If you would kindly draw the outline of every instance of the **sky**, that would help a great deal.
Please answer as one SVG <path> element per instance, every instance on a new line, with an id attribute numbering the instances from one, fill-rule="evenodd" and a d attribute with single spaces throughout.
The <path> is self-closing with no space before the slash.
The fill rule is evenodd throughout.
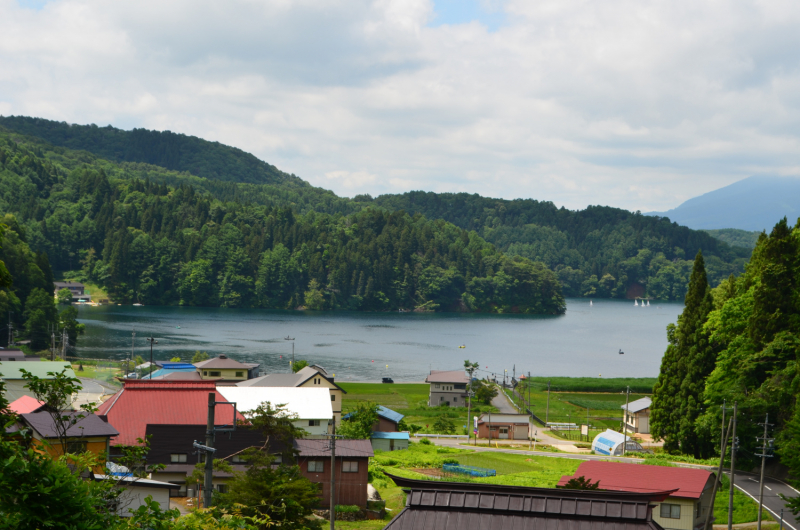
<path id="1" fill-rule="evenodd" d="M 74 123 L 171 130 L 239 147 L 305 180 L 343 195 L 395 193 L 413 190 L 478 193 L 494 197 L 547 200 L 574 209 L 597 203 L 641 211 L 668 210 L 685 200 L 755 174 L 800 176 L 800 9 L 794 1 L 588 0 L 197 0 L 0 0 L 0 115 L 27 115 Z"/>

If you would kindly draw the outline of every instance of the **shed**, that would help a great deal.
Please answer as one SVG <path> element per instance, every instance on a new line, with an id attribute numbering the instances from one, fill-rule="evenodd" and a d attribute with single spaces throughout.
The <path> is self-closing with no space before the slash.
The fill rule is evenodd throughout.
<path id="1" fill-rule="evenodd" d="M 627 440 L 627 444 L 625 448 L 627 452 L 645 452 L 644 448 L 638 443 L 618 432 L 609 429 L 598 434 L 594 439 L 592 443 L 592 449 L 598 454 L 613 456 L 623 456 L 623 441 Z"/>
<path id="2" fill-rule="evenodd" d="M 645 397 L 627 404 L 627 413 L 625 419 L 629 432 L 635 433 L 646 434 L 650 434 L 649 421 L 650 409 L 652 402 L 651 397 Z M 626 405 L 622 405 L 623 414 L 625 415 Z"/>
<path id="3" fill-rule="evenodd" d="M 370 440 L 373 450 L 378 451 L 393 451 L 397 450 L 408 449 L 409 443 L 409 433 L 405 432 L 384 432 L 376 431 L 372 433 Z"/>
<path id="4" fill-rule="evenodd" d="M 531 431 L 530 416 L 523 414 L 482 414 L 478 420 L 478 438 L 486 438 L 528 440 Z"/>
<path id="5" fill-rule="evenodd" d="M 141 506 L 145 505 L 145 500 L 148 496 L 158 503 L 162 510 L 168 510 L 170 505 L 170 490 L 180 489 L 178 485 L 160 481 L 129 476 L 111 476 L 99 474 L 94 474 L 94 480 L 101 481 L 113 481 L 119 489 L 123 490 L 119 496 L 114 506 L 115 513 L 121 517 L 132 517 L 131 512 L 136 510 Z"/>

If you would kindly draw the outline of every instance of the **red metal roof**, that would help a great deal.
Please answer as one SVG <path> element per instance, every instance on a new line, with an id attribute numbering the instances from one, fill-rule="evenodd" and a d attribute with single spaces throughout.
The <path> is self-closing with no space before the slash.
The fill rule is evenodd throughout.
<path id="1" fill-rule="evenodd" d="M 582 476 L 594 482 L 599 481 L 599 489 L 606 490 L 647 493 L 669 490 L 677 490 L 669 496 L 673 497 L 699 499 L 708 483 L 712 473 L 706 470 L 613 462 L 593 461 L 586 461 L 580 465 L 573 476 L 562 476 L 557 486 L 562 486 L 572 478 Z"/>
<path id="2" fill-rule="evenodd" d="M 170 424 L 193 425 L 206 423 L 208 410 L 208 392 L 215 392 L 217 401 L 228 401 L 217 391 L 214 381 L 195 382 L 191 381 L 178 381 L 164 382 L 144 380 L 125 380 L 123 388 L 99 407 L 97 414 L 106 416 L 109 423 L 119 431 L 120 435 L 111 440 L 111 445 L 137 445 L 137 438 L 145 438 L 147 424 Z M 228 425 L 232 423 L 233 407 L 229 405 L 217 405 L 215 409 L 215 424 L 220 425 Z M 238 419 L 244 420 L 243 416 L 237 414 Z"/>
<path id="3" fill-rule="evenodd" d="M 24 395 L 8 405 L 8 409 L 13 412 L 20 415 L 30 413 L 36 411 L 45 404 L 28 395 Z"/>

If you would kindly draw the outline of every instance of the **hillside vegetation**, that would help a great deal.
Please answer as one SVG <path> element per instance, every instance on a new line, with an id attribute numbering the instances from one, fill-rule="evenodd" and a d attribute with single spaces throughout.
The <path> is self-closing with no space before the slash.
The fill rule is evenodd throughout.
<path id="1" fill-rule="evenodd" d="M 710 229 L 702 230 L 717 239 L 726 243 L 731 246 L 747 248 L 752 250 L 755 246 L 761 232 L 757 231 L 750 231 L 728 228 L 730 229 Z"/>
<path id="2" fill-rule="evenodd" d="M 685 295 L 693 257 L 699 249 L 704 252 L 710 283 L 716 285 L 732 273 L 741 273 L 751 250 L 729 245 L 705 233 L 680 226 L 665 219 L 640 215 L 616 208 L 593 206 L 577 212 L 558 207 L 548 201 L 491 199 L 479 195 L 417 192 L 377 197 L 362 194 L 351 200 L 312 186 L 238 149 L 175 133 L 143 130 L 123 131 L 111 127 L 81 126 L 34 118 L 0 116 L 0 127 L 40 138 L 24 137 L 24 142 L 46 158 L 69 170 L 87 164 L 117 178 L 136 178 L 173 187 L 188 186 L 219 201 L 276 208 L 289 206 L 295 214 L 321 213 L 349 215 L 370 208 L 390 212 L 403 211 L 445 221 L 467 231 L 473 231 L 508 256 L 517 256 L 540 262 L 555 271 L 565 296 L 608 298 L 643 296 L 680 301 Z"/>
<path id="3" fill-rule="evenodd" d="M 80 268 L 85 277 L 100 285 L 118 302 L 207 306 L 371 310 L 419 309 L 563 314 L 564 302 L 556 276 L 543 265 L 520 257 L 508 258 L 479 236 L 444 221 L 368 207 L 352 214 L 298 213 L 288 205 L 273 206 L 216 198 L 189 185 L 196 178 L 150 166 L 144 179 L 140 178 L 142 169 L 114 163 L 62 148 L 53 150 L 37 142 L 0 132 L 0 212 L 14 214 L 34 250 L 46 252 L 57 271 Z M 148 179 L 150 172 L 181 183 L 176 187 Z"/>

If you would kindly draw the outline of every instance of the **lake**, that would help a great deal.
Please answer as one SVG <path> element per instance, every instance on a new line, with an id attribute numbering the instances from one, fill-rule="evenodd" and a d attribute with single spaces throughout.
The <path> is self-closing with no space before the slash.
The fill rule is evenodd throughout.
<path id="1" fill-rule="evenodd" d="M 664 301 L 647 307 L 635 306 L 627 300 L 602 300 L 568 299 L 566 315 L 554 316 L 418 313 L 313 312 L 181 307 L 79 306 L 79 321 L 86 324 L 86 334 L 79 339 L 78 355 L 89 358 L 124 359 L 131 354 L 132 330 L 136 331 L 135 354 L 149 360 L 149 349 L 145 337 L 154 336 L 159 343 L 154 347 L 154 359 L 190 358 L 196 350 L 207 351 L 211 357 L 222 354 L 241 361 L 261 363 L 262 373 L 288 372 L 293 345 L 285 337 L 294 337 L 296 358 L 319 364 L 342 381 L 377 381 L 389 375 L 397 382 L 424 380 L 430 369 L 460 369 L 465 359 L 480 362 L 481 376 L 493 373 L 502 378 L 504 371 L 544 376 L 627 377 L 657 377 L 666 344 L 666 325 L 676 322 L 684 304 Z"/>

